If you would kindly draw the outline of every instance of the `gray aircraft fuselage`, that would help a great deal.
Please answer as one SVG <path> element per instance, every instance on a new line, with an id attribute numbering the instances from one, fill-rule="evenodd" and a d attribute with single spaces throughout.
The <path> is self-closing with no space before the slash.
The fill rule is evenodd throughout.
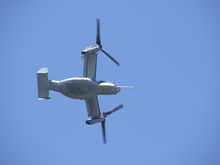
<path id="1" fill-rule="evenodd" d="M 95 97 L 93 96 L 102 95 L 113 95 L 117 94 L 120 90 L 120 86 L 119 88 L 116 84 L 109 82 L 103 82 L 105 81 L 97 82 L 92 80 L 92 79 L 84 77 L 73 77 L 75 78 L 70 78 L 59 81 L 52 80 L 48 81 L 48 86 L 49 90 L 51 90 L 59 92 L 68 97 L 75 99 L 89 99 Z"/>

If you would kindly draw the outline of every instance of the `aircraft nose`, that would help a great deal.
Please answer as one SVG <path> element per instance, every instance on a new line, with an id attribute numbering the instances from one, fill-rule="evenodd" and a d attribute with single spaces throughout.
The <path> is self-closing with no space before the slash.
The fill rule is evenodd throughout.
<path id="1" fill-rule="evenodd" d="M 116 91 L 118 92 L 122 89 L 120 87 L 116 87 Z"/>

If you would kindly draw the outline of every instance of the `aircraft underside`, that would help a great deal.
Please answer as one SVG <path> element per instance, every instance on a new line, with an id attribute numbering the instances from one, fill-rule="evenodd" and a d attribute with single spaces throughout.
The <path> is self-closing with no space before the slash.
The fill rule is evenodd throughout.
<path id="1" fill-rule="evenodd" d="M 102 132 L 103 138 L 103 142 L 106 143 L 106 139 L 105 126 L 106 117 L 114 112 L 116 112 L 124 106 L 122 104 L 110 110 L 105 112 L 101 112 L 97 95 L 116 95 L 120 90 L 124 86 L 118 86 L 114 83 L 103 81 L 97 82 L 96 80 L 97 58 L 98 52 L 103 52 L 101 53 L 105 55 L 117 65 L 119 66 L 121 64 L 116 60 L 108 53 L 104 50 L 101 43 L 100 34 L 100 21 L 101 20 L 97 19 L 96 26 L 96 44 L 86 48 L 82 51 L 84 64 L 83 71 L 83 77 L 78 77 L 66 79 L 60 81 L 52 80 L 48 80 L 48 69 L 44 68 L 40 69 L 37 73 L 38 97 L 40 100 L 49 99 L 50 97 L 49 92 L 50 90 L 58 92 L 64 95 L 73 99 L 81 99 L 85 100 L 87 112 L 89 118 L 86 120 L 86 124 L 90 124 L 101 123 Z"/>

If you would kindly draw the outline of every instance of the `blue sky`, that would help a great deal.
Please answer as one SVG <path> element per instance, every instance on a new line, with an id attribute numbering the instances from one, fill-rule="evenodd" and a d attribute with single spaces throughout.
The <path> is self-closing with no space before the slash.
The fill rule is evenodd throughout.
<path id="1" fill-rule="evenodd" d="M 100 164 L 110 165 L 114 164 L 167 165 L 220 165 L 220 111 L 220 80 L 219 76 L 220 66 L 220 5 L 218 1 L 209 0 L 149 1 L 140 0 L 132 1 L 101 1 L 96 0 L 90 1 L 83 0 L 79 1 L 54 1 L 50 0 L 42 1 L 0 1 L 0 49 L 1 89 L 0 96 L 1 100 L 0 121 L 0 165 L 67 165 Z M 45 101 L 37 101 L 36 71 L 42 67 L 49 67 L 49 79 L 59 80 L 76 76 L 82 76 L 83 64 L 80 51 L 95 42 L 95 18 L 101 18 L 102 43 L 105 49 L 122 64 L 118 67 L 102 54 L 98 55 L 98 66 L 97 79 L 114 82 L 120 85 L 135 85 L 136 89 L 124 89 L 116 96 L 99 96 L 101 110 L 105 111 L 121 103 L 125 104 L 123 109 L 107 118 L 107 131 L 108 145 L 103 145 L 100 125 L 89 126 L 84 123 L 87 118 L 86 108 L 84 102 L 79 100 L 72 100 L 58 93 L 50 92 L 52 99 Z"/>

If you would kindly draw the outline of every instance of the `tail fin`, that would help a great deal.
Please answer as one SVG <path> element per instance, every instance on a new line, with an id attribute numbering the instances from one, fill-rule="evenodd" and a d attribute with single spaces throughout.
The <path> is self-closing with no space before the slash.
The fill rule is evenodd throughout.
<path id="1" fill-rule="evenodd" d="M 42 68 L 37 72 L 37 76 L 38 90 L 38 96 L 39 100 L 43 100 L 51 98 L 49 96 L 49 88 L 48 73 L 48 69 L 46 68 Z"/>

